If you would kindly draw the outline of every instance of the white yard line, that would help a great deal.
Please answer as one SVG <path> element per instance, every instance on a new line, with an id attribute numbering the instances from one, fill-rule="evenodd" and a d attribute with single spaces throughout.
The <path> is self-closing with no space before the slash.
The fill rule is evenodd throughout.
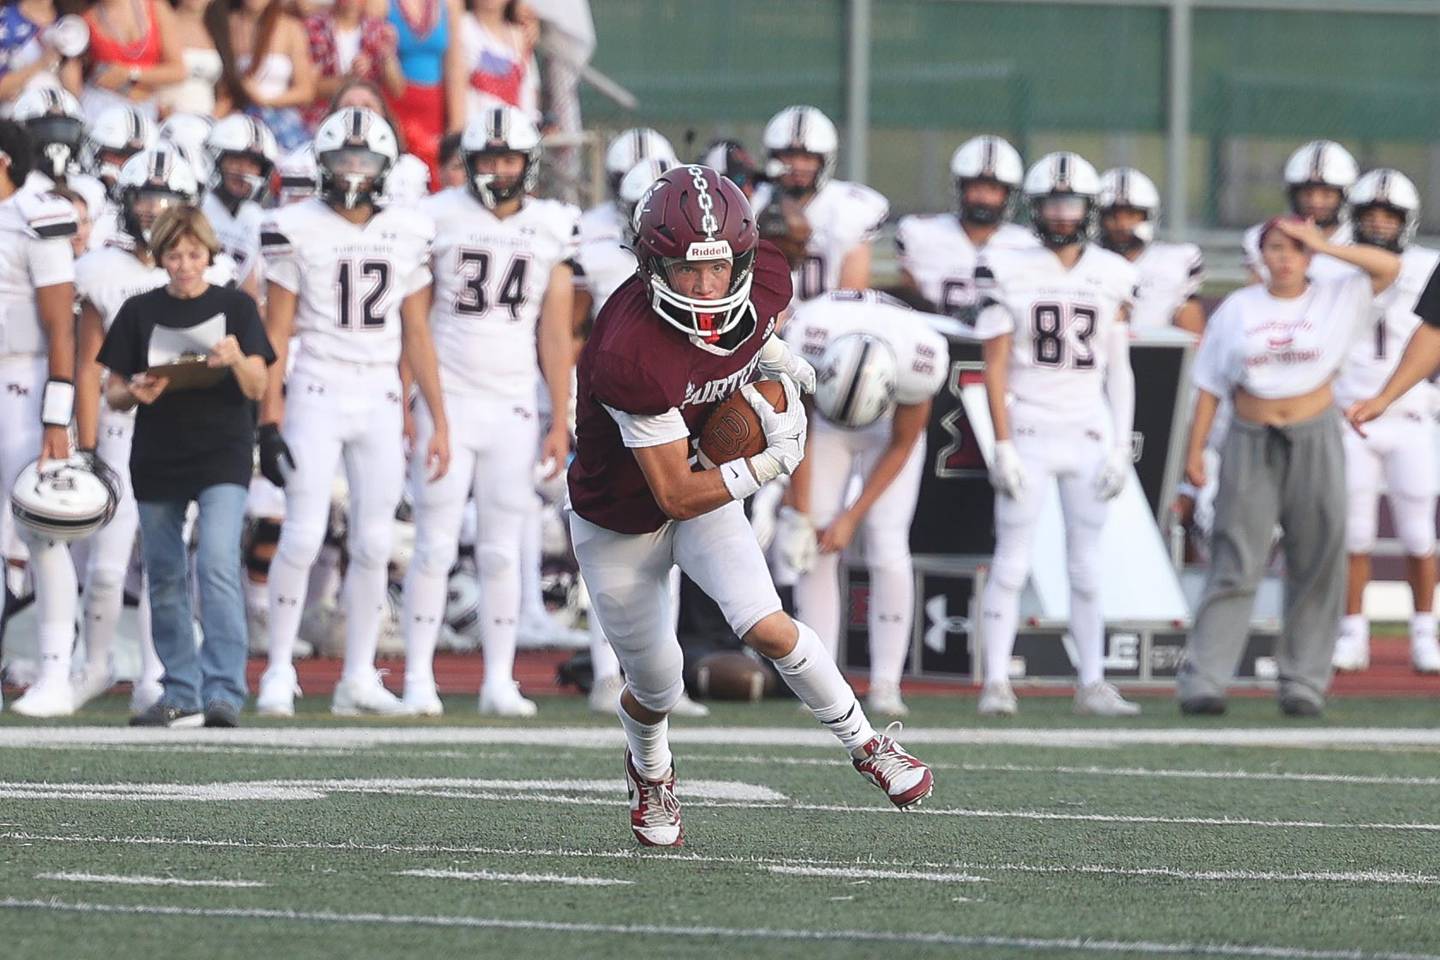
<path id="1" fill-rule="evenodd" d="M 211 888 L 260 888 L 268 886 L 265 882 L 236 880 L 197 880 L 169 877 L 112 875 L 75 872 L 37 873 L 33 879 L 83 883 L 146 886 L 204 887 Z"/>
<path id="2" fill-rule="evenodd" d="M 855 880 L 914 880 L 941 883 L 981 883 L 990 882 L 989 878 L 960 873 L 950 873 L 845 867 L 817 867 L 790 865 L 773 865 L 763 868 L 769 873 L 782 875 Z"/>
<path id="3" fill-rule="evenodd" d="M 1039 865 L 1019 863 L 939 862 L 876 859 L 850 860 L 797 857 L 751 857 L 707 855 L 690 852 L 628 849 L 602 850 L 437 845 L 333 843 L 306 841 L 212 840 L 195 838 L 129 837 L 83 835 L 48 835 L 16 831 L 0 834 L 0 841 L 18 844 L 57 843 L 135 846 L 169 846 L 247 850 L 308 850 L 339 853 L 348 852 L 391 854 L 490 856 L 513 857 L 523 859 L 550 858 L 640 861 L 661 860 L 737 866 L 828 866 L 854 868 L 926 869 L 951 872 L 968 870 L 1066 875 L 1094 874 L 1127 877 L 1159 877 L 1189 881 L 1214 882 L 1244 881 L 1293 883 L 1326 882 L 1390 885 L 1440 885 L 1440 875 L 1389 871 L 1302 871 L 1220 870 L 1192 871 L 1162 866 L 1126 867 L 1099 864 Z"/>
<path id="4" fill-rule="evenodd" d="M 0 898 L 0 908 L 57 912 L 191 918 L 308 922 L 335 925 L 380 925 L 513 930 L 570 934 L 665 937 L 680 939 L 717 938 L 758 941 L 851 942 L 1064 951 L 1107 954 L 1118 953 L 1256 958 L 1275 960 L 1440 960 L 1440 955 L 1381 951 L 1310 949 L 1279 945 L 1257 945 L 1024 937 L 865 930 L 827 930 L 772 928 L 735 928 L 704 926 L 606 924 L 463 916 L 355 913 L 249 908 L 207 908 L 136 904 L 109 904 L 41 899 Z"/>
<path id="5" fill-rule="evenodd" d="M 506 873 L 487 870 L 469 871 L 433 869 L 413 869 L 396 872 L 394 876 L 433 879 L 555 884 L 570 886 L 610 886 L 633 885 L 635 881 L 622 879 L 589 877 L 555 874 Z"/>

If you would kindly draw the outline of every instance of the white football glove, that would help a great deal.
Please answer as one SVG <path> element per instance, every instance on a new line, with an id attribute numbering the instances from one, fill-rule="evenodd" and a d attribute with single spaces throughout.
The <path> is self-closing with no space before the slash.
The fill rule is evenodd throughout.
<path id="1" fill-rule="evenodd" d="M 1118 496 L 1123 490 L 1129 475 L 1132 462 L 1131 448 L 1127 445 L 1113 449 L 1098 474 L 1095 483 L 1095 489 L 1098 496 L 1102 501 L 1109 501 Z"/>
<path id="2" fill-rule="evenodd" d="M 785 393 L 785 412 L 779 412 L 750 384 L 741 387 L 741 393 L 756 413 L 767 441 L 767 449 L 747 460 L 737 460 L 721 465 L 722 478 L 734 499 L 742 500 L 752 495 L 763 485 L 782 475 L 789 476 L 803 459 L 807 433 L 807 417 L 800 400 L 798 386 L 787 374 L 777 378 Z"/>
<path id="3" fill-rule="evenodd" d="M 772 335 L 763 346 L 759 354 L 758 369 L 765 378 L 778 380 L 785 376 L 793 378 L 800 390 L 806 394 L 812 394 L 816 391 L 817 378 L 816 371 L 810 363 L 790 349 L 789 345 L 777 335 Z"/>
<path id="4" fill-rule="evenodd" d="M 998 493 L 1018 501 L 1023 498 L 1025 491 L 1025 476 L 1023 464 L 1012 441 L 1007 440 L 996 443 L 992 462 L 990 466 L 990 478 L 992 485 Z"/>
<path id="5" fill-rule="evenodd" d="M 775 535 L 775 547 L 781 560 L 796 573 L 806 573 L 812 568 L 818 554 L 818 541 L 816 528 L 810 518 L 792 507 L 787 506 L 781 508 L 777 521 Z"/>

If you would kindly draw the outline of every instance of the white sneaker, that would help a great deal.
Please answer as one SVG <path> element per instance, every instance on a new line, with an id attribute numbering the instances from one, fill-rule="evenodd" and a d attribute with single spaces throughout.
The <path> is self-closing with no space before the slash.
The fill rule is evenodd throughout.
<path id="1" fill-rule="evenodd" d="M 511 681 L 507 683 L 483 683 L 480 691 L 478 707 L 478 713 L 506 717 L 535 717 L 539 710 L 534 702 L 524 697 L 520 692 L 518 682 Z"/>
<path id="2" fill-rule="evenodd" d="M 866 701 L 866 709 L 869 713 L 891 717 L 907 717 L 910 711 L 901 696 L 901 691 L 899 683 L 872 682 Z"/>
<path id="3" fill-rule="evenodd" d="M 1435 635 L 1411 635 L 1411 662 L 1416 671 L 1423 674 L 1435 674 L 1440 673 L 1440 643 Z"/>
<path id="4" fill-rule="evenodd" d="M 1336 670 L 1344 672 L 1354 672 L 1367 670 L 1371 662 L 1368 636 L 1348 634 L 1342 630 L 1337 641 L 1332 658 L 1332 665 Z"/>
<path id="5" fill-rule="evenodd" d="M 601 679 L 593 684 L 588 694 L 588 701 L 590 710 L 596 713 L 613 716 L 619 710 L 619 699 L 625 687 L 625 680 L 619 673 Z"/>
<path id="6" fill-rule="evenodd" d="M 693 700 L 688 694 L 682 691 L 679 699 L 671 709 L 669 715 L 684 718 L 702 718 L 710 716 L 709 707 Z"/>
<path id="7" fill-rule="evenodd" d="M 106 692 L 115 682 L 108 665 L 97 665 L 84 666 L 80 673 L 73 674 L 70 679 L 74 707 L 78 709 Z"/>
<path id="8" fill-rule="evenodd" d="M 370 714 L 385 716 L 400 716 L 412 714 L 412 708 L 385 687 L 382 680 L 382 672 L 372 668 L 357 677 L 342 677 L 336 687 L 332 697 L 331 712 L 336 715 L 351 716 Z"/>
<path id="9" fill-rule="evenodd" d="M 1140 715 L 1141 709 L 1139 705 L 1124 699 L 1115 686 L 1103 680 L 1077 688 L 1074 700 L 1074 713 L 1078 715 L 1088 715 L 1108 717 L 1124 717 Z"/>
<path id="10" fill-rule="evenodd" d="M 1001 680 L 987 683 L 983 686 L 978 704 L 978 713 L 982 716 L 1014 716 L 1018 711 L 1017 699 L 1009 682 Z"/>
<path id="11" fill-rule="evenodd" d="M 406 679 L 402 701 L 416 716 L 438 717 L 443 715 L 443 706 L 433 680 L 416 682 Z"/>
<path id="12" fill-rule="evenodd" d="M 159 680 L 151 680 L 149 681 L 137 681 L 133 684 L 130 700 L 130 712 L 132 716 L 144 713 L 161 700 L 164 692 L 163 686 Z"/>
<path id="13" fill-rule="evenodd" d="M 42 677 L 28 688 L 25 693 L 11 705 L 12 711 L 23 716 L 45 718 L 70 716 L 75 712 L 74 697 L 68 676 L 61 672 Z"/>
<path id="14" fill-rule="evenodd" d="M 259 716 L 280 717 L 294 717 L 294 698 L 302 694 L 293 665 L 272 665 L 261 675 L 259 690 L 256 700 L 256 711 Z"/>

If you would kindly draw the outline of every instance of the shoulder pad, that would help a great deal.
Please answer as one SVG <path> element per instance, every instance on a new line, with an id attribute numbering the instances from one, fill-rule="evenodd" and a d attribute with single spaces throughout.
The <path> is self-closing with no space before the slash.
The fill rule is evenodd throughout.
<path id="1" fill-rule="evenodd" d="M 73 236 L 79 230 L 74 207 L 68 200 L 48 192 L 22 191 L 16 194 L 16 205 L 25 221 L 27 234 L 40 239 L 53 239 Z"/>
<path id="2" fill-rule="evenodd" d="M 283 210 L 273 211 L 262 220 L 260 227 L 259 240 L 262 255 L 274 257 L 288 254 L 294 249 L 290 234 L 293 229 Z"/>

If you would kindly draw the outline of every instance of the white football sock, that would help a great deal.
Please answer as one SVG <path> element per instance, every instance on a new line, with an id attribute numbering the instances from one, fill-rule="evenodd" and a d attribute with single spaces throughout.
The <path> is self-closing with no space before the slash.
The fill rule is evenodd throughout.
<path id="1" fill-rule="evenodd" d="M 343 591 L 346 617 L 345 632 L 345 649 L 342 679 L 364 679 L 373 675 L 381 621 L 388 609 L 387 594 L 387 573 L 385 564 L 366 566 L 356 563 L 353 558 L 346 571 Z"/>
<path id="2" fill-rule="evenodd" d="M 519 561 L 520 569 L 520 608 L 522 619 L 545 621 L 547 612 L 544 603 L 540 579 L 542 556 L 542 518 L 539 509 L 526 511 L 522 521 Z"/>
<path id="3" fill-rule="evenodd" d="M 868 615 L 871 682 L 899 684 L 910 647 L 914 590 L 914 577 L 908 565 L 902 567 L 888 566 L 870 569 L 870 591 Z"/>
<path id="4" fill-rule="evenodd" d="M 622 703 L 621 708 L 618 712 L 625 732 L 627 742 L 636 770 L 642 776 L 651 780 L 659 780 L 669 773 L 673 764 L 673 759 L 668 742 L 668 719 L 663 719 L 657 724 L 645 724 L 631 716 Z"/>
<path id="5" fill-rule="evenodd" d="M 422 571 L 418 559 L 412 558 L 404 581 L 402 599 L 402 621 L 405 643 L 405 680 L 407 684 L 433 682 L 433 661 L 441 620 L 444 615 L 448 596 L 448 578 Z"/>
<path id="6" fill-rule="evenodd" d="M 795 621 L 799 635 L 794 649 L 785 656 L 772 661 L 789 687 L 812 712 L 819 721 L 831 731 L 852 754 L 876 735 L 853 691 L 813 630 L 803 622 Z"/>
<path id="7" fill-rule="evenodd" d="M 981 604 L 981 624 L 984 655 L 984 683 L 1009 683 L 1011 657 L 1013 652 L 1018 623 L 1020 598 L 1019 589 L 1012 589 L 1002 584 L 999 578 L 992 575 L 986 582 Z"/>
<path id="8" fill-rule="evenodd" d="M 267 585 L 269 600 L 269 632 L 268 661 L 270 666 L 291 667 L 294 647 L 306 599 L 310 570 L 289 561 L 281 550 L 277 552 L 271 563 Z"/>
<path id="9" fill-rule="evenodd" d="M 836 659 L 841 627 L 841 601 L 838 577 L 839 553 L 818 554 L 810 570 L 796 578 L 793 590 L 796 616 L 811 626 L 832 661 Z"/>
<path id="10" fill-rule="evenodd" d="M 1418 612 L 1413 615 L 1410 622 L 1410 634 L 1413 639 L 1431 639 L 1436 637 L 1437 631 L 1437 621 L 1434 612 Z"/>
<path id="11" fill-rule="evenodd" d="M 75 569 L 67 547 L 56 541 L 27 538 L 33 580 L 35 587 L 38 628 L 38 649 L 41 679 L 57 678 L 68 679 L 75 640 L 75 613 L 78 585 Z"/>
<path id="12" fill-rule="evenodd" d="M 1072 590 L 1070 601 L 1070 632 L 1076 646 L 1078 681 L 1081 686 L 1088 686 L 1103 680 L 1104 621 L 1099 598 L 1096 594 L 1081 594 Z"/>
<path id="13" fill-rule="evenodd" d="M 1340 625 L 1340 633 L 1342 637 L 1353 642 L 1368 642 L 1369 632 L 1368 620 L 1363 613 L 1343 616 Z"/>

